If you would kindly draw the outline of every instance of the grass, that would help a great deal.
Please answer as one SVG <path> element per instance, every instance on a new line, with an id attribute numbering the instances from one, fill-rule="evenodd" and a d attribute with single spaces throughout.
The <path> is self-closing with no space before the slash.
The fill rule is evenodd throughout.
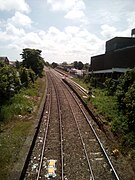
<path id="1" fill-rule="evenodd" d="M 132 167 L 134 167 L 135 167 L 135 137 L 135 133 L 134 132 L 130 132 L 128 127 L 127 118 L 122 113 L 119 109 L 117 104 L 117 100 L 115 96 L 108 96 L 106 91 L 104 89 L 92 88 L 92 94 L 96 97 L 94 98 L 90 97 L 87 101 L 88 106 L 89 106 L 89 102 L 93 104 L 96 109 L 97 113 L 101 114 L 104 118 L 106 123 L 110 126 L 111 126 L 111 129 L 114 134 L 117 135 L 117 139 L 119 143 L 119 147 L 122 154 L 126 156 L 130 163 L 131 163 Z M 81 80 L 76 80 L 75 78 L 75 80 L 78 84 L 82 85 Z M 83 87 L 87 86 L 88 85 L 83 85 Z M 135 168 L 133 169 L 135 172 Z"/>
<path id="2" fill-rule="evenodd" d="M 104 116 L 107 122 L 111 125 L 112 131 L 120 135 L 123 135 L 126 131 L 127 133 L 128 127 L 127 120 L 126 118 L 119 109 L 118 107 L 117 100 L 115 96 L 108 96 L 106 91 L 102 89 L 94 89 L 94 92 L 95 98 L 91 98 L 92 103 L 93 103 L 96 108 L 98 113 Z"/>
<path id="3" fill-rule="evenodd" d="M 3 180 L 8 179 L 9 177 L 10 172 L 17 161 L 19 157 L 18 158 L 19 153 L 22 148 L 25 141 L 29 134 L 29 133 L 33 127 L 33 123 L 35 120 L 36 113 L 40 104 L 45 88 L 45 77 L 41 79 L 38 79 L 36 83 L 29 88 L 27 89 L 23 89 L 10 100 L 7 104 L 2 107 L 1 114 L 1 118 L 3 118 L 0 122 L 0 170 L 0 179 Z"/>
<path id="4" fill-rule="evenodd" d="M 88 84 L 85 83 L 83 79 L 79 78 L 72 78 L 73 82 L 74 81 L 87 90 L 88 90 Z"/>
<path id="5" fill-rule="evenodd" d="M 119 115 L 118 111 L 117 100 L 116 98 L 112 96 L 108 96 L 106 95 L 106 91 L 100 89 L 96 89 L 95 88 L 94 93 L 95 98 L 91 98 L 91 100 L 94 105 L 97 109 L 98 113 L 99 113 L 105 116 L 108 121 L 110 121 L 118 115 Z"/>
<path id="6" fill-rule="evenodd" d="M 32 125 L 32 120 L 31 122 L 27 121 L 21 121 L 23 120 L 17 121 L 18 120 L 10 122 L 5 126 L 5 130 L 2 130 L 4 131 L 0 133 L 0 169 L 0 179 L 3 180 L 8 179 L 9 174 L 11 169 L 13 168 L 14 164 L 18 159 L 18 155 L 20 150 L 24 143 L 30 130 Z"/>
<path id="7" fill-rule="evenodd" d="M 36 103 L 36 99 L 35 99 L 38 95 L 38 82 L 35 83 L 37 84 L 32 84 L 29 88 L 25 88 L 20 91 L 20 92 L 10 99 L 11 100 L 6 103 L 6 104 L 2 106 L 0 114 L 0 120 L 4 122 L 4 121 L 8 121 L 13 119 L 18 115 L 23 115 L 29 113 L 31 113 L 33 110 L 34 106 Z"/>

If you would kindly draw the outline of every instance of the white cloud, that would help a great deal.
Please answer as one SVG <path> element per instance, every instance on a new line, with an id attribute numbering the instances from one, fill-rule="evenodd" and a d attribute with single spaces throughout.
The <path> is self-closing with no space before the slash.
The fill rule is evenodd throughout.
<path id="1" fill-rule="evenodd" d="M 127 15 L 127 21 L 130 28 L 135 28 L 135 11 L 133 12 L 129 12 Z"/>
<path id="2" fill-rule="evenodd" d="M 83 0 L 47 0 L 47 3 L 52 7 L 50 8 L 54 11 L 66 11 L 70 10 L 74 7 L 77 6 L 81 9 L 85 7 Z"/>
<path id="3" fill-rule="evenodd" d="M 66 28 L 65 26 L 65 31 L 68 35 L 68 33 L 71 34 L 77 34 L 80 30 L 80 28 L 76 26 L 67 26 Z"/>
<path id="4" fill-rule="evenodd" d="M 116 30 L 118 29 L 112 26 L 110 26 L 106 24 L 105 24 L 101 26 L 102 31 L 101 29 L 101 35 L 107 40 L 117 36 L 122 37 L 130 37 L 131 35 L 131 28 L 130 27 L 126 27 L 128 28 L 120 31 Z"/>
<path id="5" fill-rule="evenodd" d="M 106 24 L 105 24 L 101 26 L 102 32 L 101 30 L 101 35 L 107 39 L 114 37 L 114 35 L 116 32 L 116 28 L 112 26 L 110 26 Z"/>
<path id="6" fill-rule="evenodd" d="M 85 15 L 83 11 L 74 9 L 70 11 L 64 16 L 64 17 L 68 19 L 79 19 L 85 17 Z"/>
<path id="7" fill-rule="evenodd" d="M 48 58 L 50 57 L 50 61 L 53 54 L 55 57 L 55 61 L 58 62 L 61 58 L 61 63 L 65 60 L 68 62 L 72 62 L 76 60 L 81 60 L 85 62 L 89 62 L 89 57 L 100 53 L 103 52 L 103 41 L 101 40 L 93 34 L 92 34 L 85 29 L 77 27 L 78 26 L 69 26 L 65 27 L 64 31 L 60 31 L 57 27 L 52 26 L 46 31 L 40 30 L 37 32 L 28 32 L 30 33 L 25 32 L 22 28 L 20 29 L 16 27 L 12 24 L 8 23 L 5 28 L 5 31 L 0 31 L 0 38 L 4 37 L 3 41 L 8 41 L 8 46 L 11 50 L 13 47 L 13 49 L 18 51 L 22 51 L 23 48 L 28 48 L 26 47 L 41 49 L 43 52 L 44 56 Z M 70 61 L 67 59 L 70 58 Z"/>
<path id="8" fill-rule="evenodd" d="M 30 11 L 30 7 L 29 6 L 26 2 L 25 0 L 0 0 L 0 10 L 5 11 L 15 10 L 25 12 L 29 13 L 28 12 Z"/>
<path id="9" fill-rule="evenodd" d="M 30 26 L 32 23 L 32 21 L 28 16 L 21 13 L 17 11 L 16 13 L 15 11 L 15 15 L 11 18 L 8 19 L 8 23 L 9 22 L 15 25 L 16 26 Z"/>
<path id="10" fill-rule="evenodd" d="M 85 4 L 83 0 L 48 0 L 48 2 L 47 0 L 48 4 L 50 4 L 52 10 L 55 11 L 65 11 L 66 13 L 66 15 L 64 17 L 68 19 L 72 19 L 72 20 L 76 19 L 83 20 L 81 19 L 86 17 L 85 16 L 84 11 L 86 7 L 85 8 Z"/>
<path id="11" fill-rule="evenodd" d="M 3 30 L 0 30 L 0 38 L 2 42 L 6 42 L 7 41 L 10 45 L 10 41 L 14 42 L 17 38 L 18 42 L 20 40 L 18 39 L 24 36 L 25 36 L 25 31 L 22 29 L 17 28 L 13 25 L 9 23 L 5 24 L 7 25 L 4 25 L 5 30 L 1 31 Z"/>
<path id="12" fill-rule="evenodd" d="M 23 29 L 17 28 L 13 25 L 9 23 L 6 25 L 6 34 L 9 35 L 14 36 L 14 38 L 17 37 L 21 37 L 25 35 L 25 31 Z"/>

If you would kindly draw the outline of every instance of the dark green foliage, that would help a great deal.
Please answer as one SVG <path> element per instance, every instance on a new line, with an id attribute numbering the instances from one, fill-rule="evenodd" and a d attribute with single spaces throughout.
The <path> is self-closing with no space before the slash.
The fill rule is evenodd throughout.
<path id="1" fill-rule="evenodd" d="M 31 82 L 34 83 L 35 79 L 35 73 L 30 69 L 28 69 L 24 67 L 23 67 L 19 69 L 21 84 L 23 86 L 28 87 L 28 86 Z"/>
<path id="2" fill-rule="evenodd" d="M 96 88 L 97 84 L 97 81 L 95 77 L 93 75 L 90 79 L 90 82 L 91 86 Z"/>
<path id="3" fill-rule="evenodd" d="M 7 65 L 3 63 L 1 63 L 0 66 L 0 106 L 2 105 L 17 93 L 18 93 L 19 90 L 24 87 L 28 87 L 31 82 L 34 83 L 35 78 L 35 74 L 31 69 L 27 69 L 24 67 L 22 67 L 18 69 L 9 65 Z"/>
<path id="4" fill-rule="evenodd" d="M 123 133 L 124 132 L 126 132 L 124 126 L 125 128 L 125 125 L 129 132 L 130 131 L 135 131 L 135 68 L 130 70 L 129 70 L 123 75 L 119 78 L 118 82 L 115 82 L 115 81 L 111 79 L 107 79 L 105 83 L 106 87 L 107 90 L 109 95 L 116 95 L 117 100 L 118 104 L 118 107 L 119 111 L 125 115 L 124 121 L 120 118 L 117 119 L 112 121 L 113 129 L 113 130 L 117 130 L 117 128 L 122 128 Z M 116 94 L 115 92 L 116 89 Z"/>
<path id="5" fill-rule="evenodd" d="M 17 74 L 17 72 L 16 68 L 10 66 L 5 64 L 3 67 L 0 67 L 0 104 L 4 103 L 2 102 L 7 100 L 11 97 L 17 92 L 20 86 L 20 80 Z"/>
<path id="6" fill-rule="evenodd" d="M 84 69 L 88 71 L 90 66 L 89 63 L 85 63 L 84 65 Z"/>
<path id="7" fill-rule="evenodd" d="M 125 99 L 124 97 L 123 103 L 125 103 L 125 108 L 126 106 L 125 110 L 125 113 L 128 119 L 128 122 L 129 128 L 135 131 L 135 79 L 133 83 L 131 86 L 129 86 L 128 90 L 125 94 Z"/>
<path id="8" fill-rule="evenodd" d="M 124 100 L 126 92 L 127 92 L 130 86 L 132 86 L 133 83 L 135 79 L 135 68 L 130 70 L 129 70 L 123 75 L 119 78 L 119 85 L 118 83 L 116 94 L 118 101 L 120 109 L 124 111 L 126 107 L 125 104 Z"/>
<path id="9" fill-rule="evenodd" d="M 51 68 L 55 68 L 59 65 L 57 63 L 53 62 L 51 66 L 53 67 Z"/>
<path id="10" fill-rule="evenodd" d="M 15 63 L 16 68 L 19 69 L 21 65 L 21 62 L 17 61 Z"/>
<path id="11" fill-rule="evenodd" d="M 79 62 L 75 61 L 74 62 L 74 68 L 79 69 L 77 70 L 82 70 L 84 66 L 84 65 L 80 60 Z"/>
<path id="12" fill-rule="evenodd" d="M 84 76 L 84 81 L 85 83 L 89 83 L 90 81 L 90 75 L 88 74 Z"/>
<path id="13" fill-rule="evenodd" d="M 114 95 L 114 94 L 116 91 L 117 85 L 118 83 L 119 82 L 111 78 L 107 78 L 104 84 L 105 84 L 106 89 L 108 93 L 108 95 Z"/>
<path id="14" fill-rule="evenodd" d="M 44 66 L 44 61 L 42 57 L 41 58 L 41 53 L 42 51 L 37 49 L 33 49 L 28 48 L 24 49 L 23 50 L 23 51 L 21 55 L 22 55 L 23 63 L 22 63 L 24 67 L 28 68 L 26 69 L 30 69 L 30 68 L 34 71 L 37 76 L 42 76 L 42 74 Z"/>
<path id="15" fill-rule="evenodd" d="M 29 79 L 28 68 L 27 70 L 24 66 L 24 68 L 21 68 L 20 73 L 20 77 L 22 85 L 26 86 L 27 88 L 29 83 Z"/>
<path id="16" fill-rule="evenodd" d="M 135 148 L 135 139 L 134 141 L 135 137 L 135 132 L 131 131 L 129 132 L 123 136 L 122 141 L 122 145 L 124 148 L 125 146 L 127 150 L 128 149 Z M 125 151 L 125 148 L 124 149 Z M 124 154 L 124 151 L 123 152 Z"/>

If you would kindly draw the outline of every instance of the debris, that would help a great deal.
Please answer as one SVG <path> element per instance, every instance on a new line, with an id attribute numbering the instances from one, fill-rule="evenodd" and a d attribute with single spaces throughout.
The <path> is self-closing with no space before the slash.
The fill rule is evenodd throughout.
<path id="1" fill-rule="evenodd" d="M 33 164 L 32 169 L 32 171 L 37 168 L 38 164 Z"/>
<path id="2" fill-rule="evenodd" d="M 47 161 L 48 163 L 47 169 L 48 173 L 44 176 L 48 178 L 48 179 L 56 177 L 56 172 L 55 174 L 56 168 L 55 166 L 56 160 L 49 160 Z"/>
<path id="3" fill-rule="evenodd" d="M 112 155 L 116 158 L 118 158 L 119 154 L 119 150 L 118 149 L 114 149 L 112 152 Z"/>

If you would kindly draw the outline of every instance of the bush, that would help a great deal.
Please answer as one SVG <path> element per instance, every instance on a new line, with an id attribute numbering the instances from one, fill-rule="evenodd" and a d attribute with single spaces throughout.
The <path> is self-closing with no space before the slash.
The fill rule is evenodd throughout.
<path id="1" fill-rule="evenodd" d="M 125 111 L 126 115 L 128 119 L 128 124 L 130 129 L 134 131 L 135 131 L 135 80 L 131 87 L 128 88 L 128 90 L 125 94 L 125 98 L 123 99 L 123 103 L 125 103 L 125 108 L 126 106 Z"/>
<path id="2" fill-rule="evenodd" d="M 0 67 L 0 104 L 2 104 L 7 100 L 8 100 L 19 90 L 20 86 L 19 76 L 18 78 L 17 73 L 17 72 L 16 68 L 6 65 L 2 66 L 4 67 Z"/>
<path id="3" fill-rule="evenodd" d="M 118 82 L 115 80 L 111 78 L 107 78 L 104 84 L 105 84 L 106 89 L 108 93 L 108 95 L 114 95 L 115 93 Z"/>
<path id="4" fill-rule="evenodd" d="M 1 121 L 9 120 L 13 119 L 16 115 L 23 115 L 28 113 L 32 113 L 31 112 L 33 108 L 33 104 L 32 99 L 29 98 L 32 97 L 27 95 L 27 90 L 25 89 L 21 91 L 20 92 L 20 93 L 15 95 L 15 96 L 11 98 L 9 102 L 5 105 L 4 105 L 1 107 L 0 116 Z"/>
<path id="5" fill-rule="evenodd" d="M 118 100 L 119 106 L 120 109 L 124 111 L 122 112 L 125 112 L 126 106 L 124 100 L 126 93 L 128 90 L 130 86 L 132 86 L 133 83 L 135 79 L 135 68 L 130 70 L 129 70 L 123 75 L 119 78 L 119 83 L 117 87 L 116 94 Z"/>

